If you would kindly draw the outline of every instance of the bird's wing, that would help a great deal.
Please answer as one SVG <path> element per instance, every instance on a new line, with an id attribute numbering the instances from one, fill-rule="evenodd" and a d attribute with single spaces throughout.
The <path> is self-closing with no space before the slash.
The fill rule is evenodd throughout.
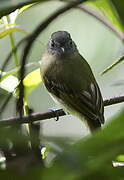
<path id="1" fill-rule="evenodd" d="M 91 83 L 87 89 L 87 91 L 85 90 L 81 90 L 80 92 L 76 92 L 73 88 L 72 90 L 70 86 L 69 88 L 69 83 L 67 86 L 64 82 L 62 83 L 56 81 L 58 80 L 51 80 L 49 77 L 48 79 L 45 75 L 44 80 L 44 82 L 49 92 L 56 96 L 56 97 L 61 99 L 66 104 L 67 104 L 76 111 L 80 113 L 85 117 L 88 119 L 99 121 L 99 123 L 104 123 L 104 119 L 103 112 L 104 114 L 103 100 L 98 86 L 96 82 L 95 83 Z"/>

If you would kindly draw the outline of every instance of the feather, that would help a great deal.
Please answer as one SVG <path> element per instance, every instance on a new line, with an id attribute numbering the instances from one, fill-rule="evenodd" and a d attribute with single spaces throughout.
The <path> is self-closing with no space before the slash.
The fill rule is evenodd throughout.
<path id="1" fill-rule="evenodd" d="M 52 34 L 51 39 L 48 44 L 48 48 L 47 52 L 43 55 L 41 63 L 41 75 L 45 85 L 47 89 L 51 94 L 55 98 L 71 113 L 81 118 L 84 117 L 91 131 L 93 131 L 101 126 L 104 122 L 104 108 L 102 96 L 99 88 L 91 69 L 89 65 L 83 57 L 79 53 L 75 44 L 72 40 L 70 34 L 64 31 L 59 31 Z"/>
<path id="2" fill-rule="evenodd" d="M 67 111 L 71 111 L 69 110 L 73 108 L 74 114 L 79 114 L 79 117 L 83 116 L 89 121 L 88 125 L 90 126 L 90 129 L 93 129 L 93 127 L 96 126 L 100 127 L 104 122 L 104 118 L 103 113 L 104 113 L 103 102 L 101 94 L 98 86 L 97 83 L 93 84 L 93 83 L 90 84 L 87 90 L 87 91 L 82 89 L 80 92 L 73 91 L 75 90 L 70 88 L 69 87 L 69 86 L 64 83 L 60 83 L 56 80 L 57 81 L 49 79 L 51 78 L 48 79 L 47 76 L 44 76 L 44 81 L 45 85 L 50 93 L 56 97 L 59 102 L 63 105 L 66 106 Z M 93 123 L 94 124 L 96 125 L 93 126 Z"/>

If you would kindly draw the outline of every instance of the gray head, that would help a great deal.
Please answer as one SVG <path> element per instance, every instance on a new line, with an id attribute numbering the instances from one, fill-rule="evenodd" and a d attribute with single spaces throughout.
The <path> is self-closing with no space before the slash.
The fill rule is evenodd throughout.
<path id="1" fill-rule="evenodd" d="M 51 36 L 51 38 L 48 43 L 48 52 L 54 55 L 61 56 L 68 55 L 72 55 L 76 52 L 78 51 L 76 46 L 72 39 L 71 38 L 70 34 L 68 32 L 64 31 L 56 31 L 58 32 L 54 32 Z"/>

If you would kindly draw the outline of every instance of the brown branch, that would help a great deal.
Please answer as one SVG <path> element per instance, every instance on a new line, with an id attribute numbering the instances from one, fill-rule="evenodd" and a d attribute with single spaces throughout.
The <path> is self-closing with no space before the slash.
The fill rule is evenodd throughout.
<path id="1" fill-rule="evenodd" d="M 56 116 L 63 116 L 67 114 L 62 110 L 64 109 L 58 109 L 54 111 L 52 111 L 54 112 L 50 111 L 43 113 L 32 113 L 31 115 L 23 116 L 21 120 L 20 117 L 13 117 L 6 119 L 0 121 L 0 125 L 12 125 L 16 123 L 19 124 L 25 123 L 29 123 L 37 121 L 45 120 L 47 119 L 56 118 Z M 109 106 L 115 104 L 121 103 L 124 102 L 124 96 L 119 96 L 121 97 L 117 97 L 104 100 L 104 106 Z"/>
<path id="2" fill-rule="evenodd" d="M 55 118 L 57 114 L 57 116 L 62 116 L 66 115 L 64 111 L 62 110 L 64 109 L 57 109 L 59 110 L 44 112 L 46 113 L 33 113 L 30 115 L 23 116 L 21 120 L 20 117 L 14 117 L 3 120 L 0 121 L 0 124 L 3 125 L 11 125 L 15 123 L 21 124 L 24 123 L 29 123 L 41 120 L 49 119 L 54 118 Z"/>
<path id="3" fill-rule="evenodd" d="M 124 96 L 119 96 L 121 97 L 116 97 L 104 100 L 104 106 L 108 106 L 120 103 L 124 102 Z"/>
<path id="4" fill-rule="evenodd" d="M 124 39 L 124 33 L 120 31 L 106 18 L 104 18 L 106 17 L 99 14 L 94 10 L 84 5 L 80 5 L 82 6 L 75 7 L 77 8 L 84 11 L 85 12 L 90 15 L 94 17 L 103 24 L 116 34 L 123 42 Z"/>

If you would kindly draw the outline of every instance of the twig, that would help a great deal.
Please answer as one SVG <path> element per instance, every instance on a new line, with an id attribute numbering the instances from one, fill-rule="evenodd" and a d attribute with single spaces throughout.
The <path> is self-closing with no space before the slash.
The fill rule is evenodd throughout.
<path id="1" fill-rule="evenodd" d="M 3 120 L 0 121 L 0 124 L 3 125 L 11 125 L 15 123 L 21 124 L 24 123 L 30 123 L 41 120 L 50 119 L 55 117 L 56 115 L 55 116 L 56 112 L 58 116 L 63 116 L 65 115 L 65 111 L 64 113 L 63 109 L 57 109 L 59 110 L 55 110 L 53 113 L 53 111 L 49 111 L 44 113 L 32 113 L 31 115 L 27 115 L 22 117 L 21 121 L 20 122 L 20 117 L 14 117 Z"/>
<path id="2" fill-rule="evenodd" d="M 111 30 L 123 41 L 124 39 L 124 33 L 120 31 L 115 27 L 114 26 L 109 20 L 106 20 L 108 19 L 103 16 L 97 13 L 97 12 L 90 8 L 84 5 L 80 5 L 82 6 L 75 7 L 77 8 L 84 11 L 85 12 L 94 17 L 103 24 Z"/>
<path id="3" fill-rule="evenodd" d="M 124 62 L 124 55 L 122 56 L 116 61 L 104 70 L 101 74 L 102 75 L 103 75 L 114 68 L 116 66 L 122 62 L 123 60 Z"/>
<path id="4" fill-rule="evenodd" d="M 121 97 L 116 97 L 104 100 L 104 106 L 108 106 L 120 103 L 124 102 L 124 96 L 119 96 Z"/>
<path id="5" fill-rule="evenodd" d="M 62 110 L 64 109 L 58 109 L 54 111 L 55 112 L 50 111 L 43 113 L 32 113 L 31 115 L 23 116 L 20 122 L 20 117 L 13 117 L 6 119 L 0 121 L 0 125 L 12 125 L 16 123 L 18 124 L 27 123 L 32 123 L 32 122 L 44 120 L 54 118 L 56 117 L 56 113 L 58 117 L 59 116 L 63 116 L 67 114 Z M 124 96 L 119 96 L 121 97 L 117 97 L 104 100 L 104 106 L 107 106 L 120 103 L 124 102 Z"/>

